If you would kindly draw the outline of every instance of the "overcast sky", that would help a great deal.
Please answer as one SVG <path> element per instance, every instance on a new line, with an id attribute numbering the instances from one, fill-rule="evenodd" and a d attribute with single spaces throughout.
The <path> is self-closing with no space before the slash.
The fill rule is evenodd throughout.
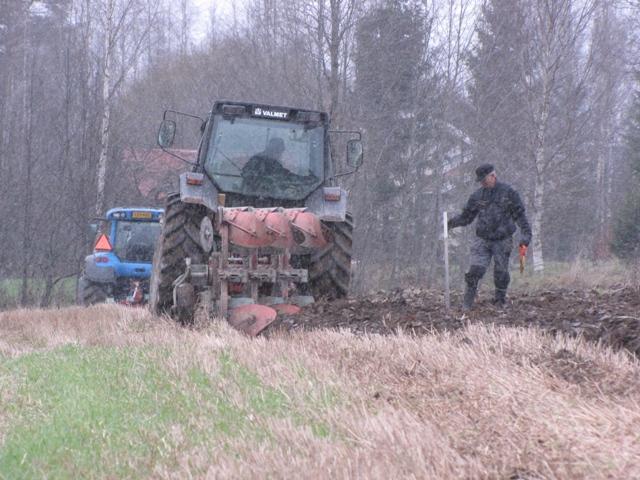
<path id="1" fill-rule="evenodd" d="M 219 22 L 224 23 L 232 18 L 234 4 L 240 15 L 242 6 L 245 4 L 244 0 L 191 0 L 196 16 L 194 23 L 192 32 L 197 39 L 204 37 L 208 30 L 212 8 L 215 4 L 217 18 Z"/>

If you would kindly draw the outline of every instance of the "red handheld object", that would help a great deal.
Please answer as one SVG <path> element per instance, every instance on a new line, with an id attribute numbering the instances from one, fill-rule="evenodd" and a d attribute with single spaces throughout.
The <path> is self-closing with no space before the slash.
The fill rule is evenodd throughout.
<path id="1" fill-rule="evenodd" d="M 528 247 L 525 245 L 520 245 L 519 247 L 520 267 L 520 273 L 522 274 L 524 271 L 525 263 L 525 259 Z"/>

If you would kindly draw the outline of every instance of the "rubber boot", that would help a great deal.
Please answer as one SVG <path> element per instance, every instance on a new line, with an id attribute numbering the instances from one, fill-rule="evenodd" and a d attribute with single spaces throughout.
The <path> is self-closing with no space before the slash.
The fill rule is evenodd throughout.
<path id="1" fill-rule="evenodd" d="M 481 266 L 477 265 L 472 265 L 469 271 L 465 275 L 465 279 L 466 287 L 464 296 L 463 301 L 463 310 L 470 310 L 474 303 L 476 295 L 478 284 L 480 280 L 483 276 L 485 272 L 485 268 Z"/>
<path id="2" fill-rule="evenodd" d="M 477 287 L 474 287 L 467 285 L 465 291 L 463 299 L 463 304 L 462 308 L 467 311 L 471 310 L 473 306 L 476 297 Z"/>
<path id="3" fill-rule="evenodd" d="M 506 298 L 507 290 L 510 280 L 509 271 L 495 271 L 494 274 L 495 291 L 495 295 L 492 303 L 498 308 L 503 308 L 506 303 Z"/>
<path id="4" fill-rule="evenodd" d="M 504 308 L 506 304 L 506 290 L 500 289 L 496 289 L 494 298 L 492 302 L 495 307 L 499 308 Z"/>

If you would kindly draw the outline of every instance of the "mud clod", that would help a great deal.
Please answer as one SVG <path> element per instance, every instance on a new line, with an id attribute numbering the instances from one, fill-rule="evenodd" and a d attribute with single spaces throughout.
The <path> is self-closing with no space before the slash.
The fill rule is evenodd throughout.
<path id="1" fill-rule="evenodd" d="M 464 312 L 454 305 L 461 305 L 460 294 L 452 296 L 453 309 L 446 311 L 442 293 L 417 288 L 385 292 L 328 302 L 321 301 L 304 309 L 299 315 L 279 318 L 265 333 L 284 330 L 344 329 L 357 333 L 396 334 L 401 331 L 421 336 L 432 332 L 457 330 L 472 322 L 504 326 L 527 327 L 537 327 L 552 333 L 560 332 L 572 336 L 580 336 L 590 341 L 600 342 L 616 349 L 625 349 L 640 357 L 640 291 L 629 287 L 604 290 L 582 290 L 560 289 L 521 293 L 513 292 L 505 308 L 498 309 L 492 305 L 489 298 L 480 298 L 471 312 Z M 571 365 L 580 363 L 570 359 L 558 359 Z"/>

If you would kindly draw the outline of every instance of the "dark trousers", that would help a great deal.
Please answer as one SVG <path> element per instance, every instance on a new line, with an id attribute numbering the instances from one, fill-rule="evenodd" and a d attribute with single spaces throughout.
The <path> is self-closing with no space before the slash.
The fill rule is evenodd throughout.
<path id="1" fill-rule="evenodd" d="M 496 292 L 496 299 L 500 299 L 504 300 L 510 280 L 509 269 L 509 260 L 513 244 L 512 236 L 502 240 L 486 240 L 476 237 L 471 246 L 471 266 L 468 273 L 466 273 L 465 278 L 468 288 L 475 290 L 480 280 L 484 275 L 490 264 L 492 257 L 494 262 L 494 280 Z"/>

